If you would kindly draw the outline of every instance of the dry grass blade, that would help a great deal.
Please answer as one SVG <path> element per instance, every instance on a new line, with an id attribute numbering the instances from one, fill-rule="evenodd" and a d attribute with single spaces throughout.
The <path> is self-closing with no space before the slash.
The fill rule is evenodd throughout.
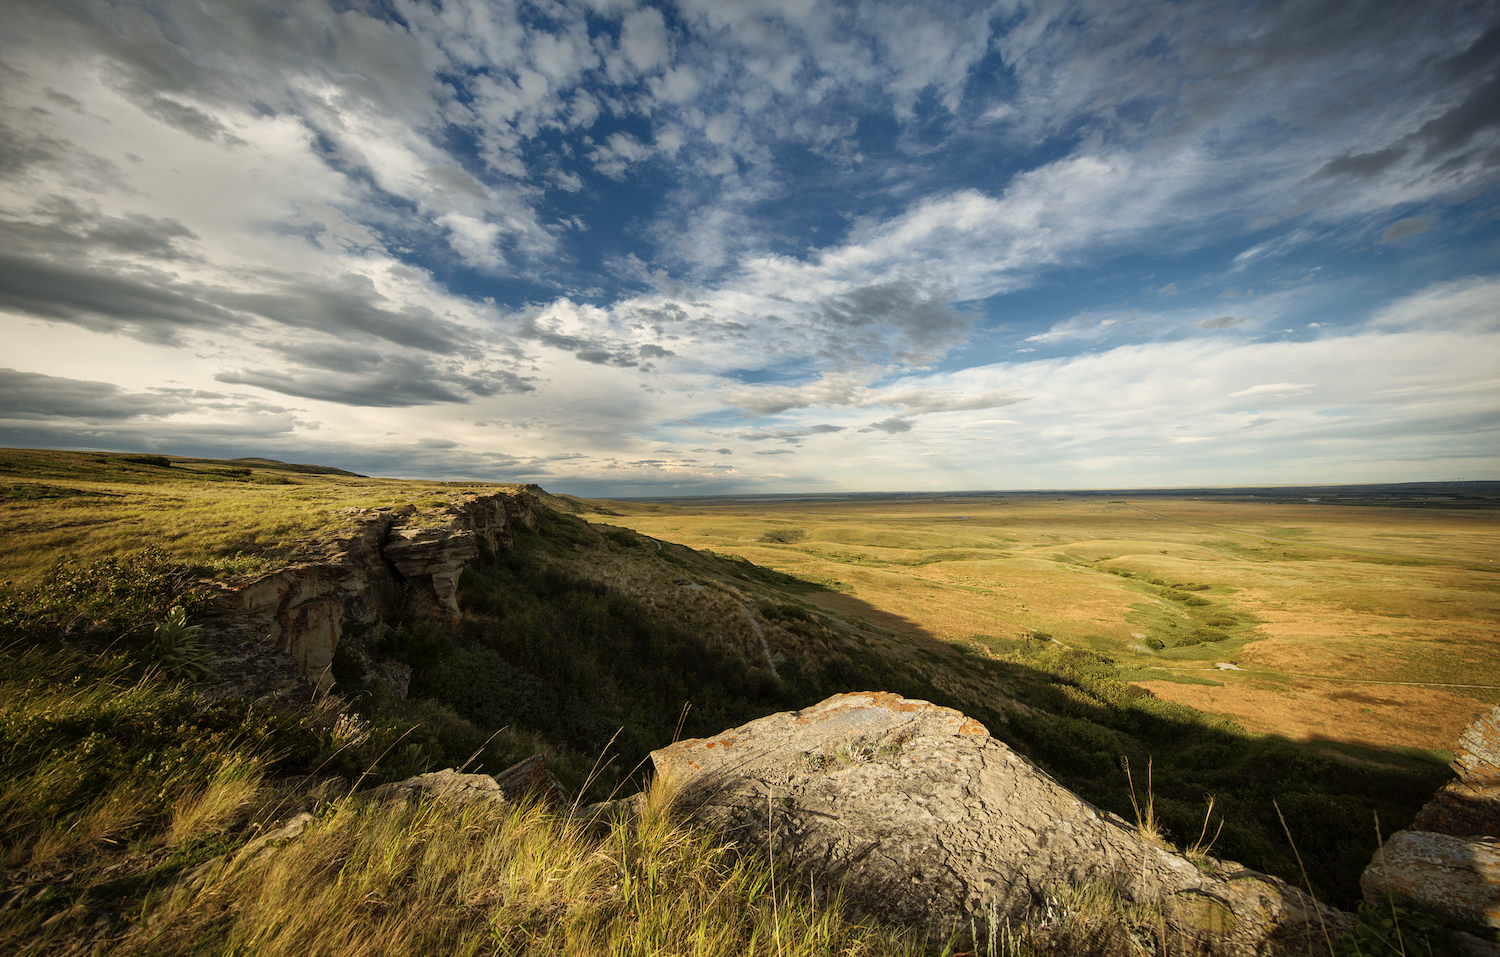
<path id="1" fill-rule="evenodd" d="M 1154 844 L 1165 844 L 1164 835 L 1156 816 L 1152 775 L 1152 760 L 1148 758 L 1148 778 L 1144 808 L 1138 798 L 1128 757 L 1121 757 L 1121 763 L 1126 773 L 1130 791 L 1130 798 L 1135 814 L 1138 831 L 1143 838 Z"/>
<path id="2" fill-rule="evenodd" d="M 1279 806 L 1279 802 L 1272 801 L 1302 874 L 1308 895 L 1317 913 L 1320 926 L 1330 954 L 1336 953 L 1322 914 L 1322 910 L 1313 894 L 1311 885 L 1302 858 Z"/>

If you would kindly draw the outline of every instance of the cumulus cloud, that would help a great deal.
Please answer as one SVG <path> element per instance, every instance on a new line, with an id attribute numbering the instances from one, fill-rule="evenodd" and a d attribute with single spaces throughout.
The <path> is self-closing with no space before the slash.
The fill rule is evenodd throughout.
<path id="1" fill-rule="evenodd" d="M 9 70 L 0 98 L 0 326 L 15 373 L 12 422 L 113 422 L 117 437 L 152 423 L 211 448 L 211 430 L 330 450 L 412 468 L 489 470 L 486 475 L 604 476 L 607 467 L 643 480 L 726 481 L 718 464 L 649 458 L 662 443 L 727 457 L 726 439 L 800 447 L 807 482 L 896 474 L 913 463 L 879 458 L 959 429 L 1010 429 L 1016 461 L 1090 443 L 1106 418 L 1132 437 L 1094 456 L 1123 462 L 1153 441 L 1112 410 L 1135 402 L 1172 427 L 1162 446 L 1214 450 L 1221 436 L 1300 428 L 1326 436 L 1334 396 L 1350 397 L 1316 345 L 1287 341 L 1274 366 L 1261 336 L 1316 334 L 1381 361 L 1392 339 L 1404 340 L 1443 379 L 1423 343 L 1494 332 L 1496 291 L 1478 241 L 1500 162 L 1496 12 L 1484 4 L 1284 5 L 1246 9 L 1106 1 L 1083 10 L 960 3 L 920 10 L 891 3 L 764 5 L 697 0 L 666 6 L 560 0 L 544 9 L 512 4 L 370 5 L 254 0 L 214 8 L 173 0 L 142 9 L 16 0 L 0 48 Z M 1451 255 L 1416 263 L 1412 237 L 1440 225 Z M 1165 412 L 1163 382 L 1221 412 Z M 431 427 L 433 408 L 445 404 L 489 425 Z M 1214 292 L 1256 304 L 1246 316 L 1221 315 Z M 1088 415 L 1058 397 L 1064 383 L 1095 401 Z M 1251 402 L 1280 418 L 1230 423 Z M 771 420 L 734 433 L 740 414 Z M 1074 375 L 1090 367 L 1114 392 Z M 752 460 L 733 481 L 759 482 Z"/>

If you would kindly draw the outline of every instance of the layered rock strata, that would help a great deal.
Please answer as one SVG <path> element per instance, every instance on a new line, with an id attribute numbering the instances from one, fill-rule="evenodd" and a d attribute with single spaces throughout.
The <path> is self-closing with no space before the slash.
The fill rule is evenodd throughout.
<path id="1" fill-rule="evenodd" d="M 214 675 L 207 689 L 211 695 L 259 698 L 325 694 L 333 684 L 333 657 L 352 626 L 375 627 L 401 583 L 406 583 L 450 613 L 458 612 L 457 583 L 466 565 L 478 556 L 482 544 L 492 550 L 512 547 L 515 522 L 535 530 L 536 488 L 531 487 L 485 495 L 465 495 L 419 525 L 409 522 L 416 510 L 370 509 L 350 512 L 356 527 L 349 533 L 305 546 L 304 552 L 319 551 L 316 557 L 243 582 L 220 586 L 204 631 L 212 655 Z M 410 671 L 395 663 L 375 661 L 364 653 L 366 673 L 393 694 L 404 695 Z"/>
<path id="2" fill-rule="evenodd" d="M 994 920 L 1021 920 L 1064 895 L 1068 887 L 1103 884 L 1128 902 L 1159 908 L 1167 950 L 1236 956 L 1324 951 L 1324 927 L 1336 941 L 1352 921 L 1273 877 L 1205 859 L 1202 867 L 1148 840 L 1122 819 L 1091 807 L 960 712 L 887 693 L 840 694 L 803 711 L 771 715 L 711 738 L 683 741 L 651 754 L 658 772 L 681 791 L 679 800 L 693 820 L 722 830 L 744 846 L 764 849 L 820 888 L 841 888 L 852 907 L 883 922 L 922 927 L 937 941 L 956 928 L 994 926 Z"/>

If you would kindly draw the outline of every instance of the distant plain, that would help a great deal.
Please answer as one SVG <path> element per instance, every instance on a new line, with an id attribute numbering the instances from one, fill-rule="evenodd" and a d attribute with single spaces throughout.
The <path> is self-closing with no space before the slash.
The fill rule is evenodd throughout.
<path id="1" fill-rule="evenodd" d="M 1500 702 L 1500 509 L 1342 505 L 1282 496 L 1276 501 L 1226 497 L 1211 499 L 1022 493 L 957 496 L 611 502 L 618 517 L 603 519 L 654 537 L 745 559 L 827 586 L 807 599 L 834 612 L 857 602 L 877 610 L 876 623 L 893 630 L 981 646 L 990 656 L 1012 656 L 1029 641 L 1055 641 L 1112 656 L 1133 682 L 1166 699 L 1230 717 L 1251 733 L 1274 733 L 1301 740 L 1444 751 L 1476 714 Z"/>

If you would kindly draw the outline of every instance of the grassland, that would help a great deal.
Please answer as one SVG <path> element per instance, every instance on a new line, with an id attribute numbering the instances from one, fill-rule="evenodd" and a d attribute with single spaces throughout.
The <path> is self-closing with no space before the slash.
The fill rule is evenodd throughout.
<path id="1" fill-rule="evenodd" d="M 745 559 L 827 585 L 831 591 L 809 599 L 832 612 L 868 605 L 876 623 L 897 631 L 981 644 L 997 655 L 1011 653 L 1016 640 L 1036 635 L 1110 656 L 1137 683 L 1161 697 L 1231 717 L 1247 729 L 1309 740 L 1443 751 L 1477 713 L 1500 699 L 1500 510 L 1378 507 L 1176 499 L 1155 496 L 1140 502 L 1060 495 L 1001 495 L 813 501 L 699 502 L 687 505 L 611 502 L 617 522 L 649 535 Z"/>
<path id="2" fill-rule="evenodd" d="M 595 757 L 605 754 L 585 801 L 643 782 L 639 761 L 678 733 L 697 737 L 841 691 L 883 689 L 966 711 L 1088 800 L 1129 817 L 1132 797 L 1120 761 L 1155 766 L 1156 811 L 1169 839 L 1186 845 L 1202 828 L 1209 793 L 1224 827 L 1215 852 L 1296 881 L 1301 871 L 1280 827 L 1280 802 L 1318 893 L 1350 907 L 1373 846 L 1372 813 L 1387 832 L 1401 827 L 1448 774 L 1433 747 L 1330 736 L 1312 745 L 1254 733 L 1171 699 L 1178 690 L 1220 693 L 1297 685 L 1281 671 L 1219 673 L 1216 660 L 1249 667 L 1276 609 L 1230 572 L 1257 570 L 1277 602 L 1296 597 L 1289 571 L 1321 578 L 1365 568 L 1435 576 L 1433 610 L 1483 594 L 1488 569 L 1439 545 L 1415 558 L 1349 558 L 1358 536 L 1329 545 L 1283 519 L 1243 536 L 1207 528 L 1223 515 L 1169 514 L 1175 503 L 1084 503 L 1031 498 L 702 509 L 545 498 L 537 533 L 518 532 L 514 549 L 480 557 L 463 576 L 457 621 L 402 598 L 372 633 L 344 637 L 413 667 L 411 699 L 394 701 L 363 688 L 357 662 L 335 658 L 335 695 L 305 713 L 267 714 L 242 703 L 204 712 L 153 658 L 148 635 L 196 574 L 271 562 L 306 547 L 302 537 L 340 531 L 351 507 L 434 509 L 472 486 L 369 479 L 307 467 L 47 453 L 1 453 L 13 585 L 0 592 L 0 768 L 15 785 L 0 795 L 0 943 L 27 939 L 48 925 L 76 943 L 98 924 L 118 944 L 156 926 L 141 947 L 230 953 L 267 945 L 287 915 L 350 906 L 362 928 L 382 927 L 423 862 L 418 844 L 459 848 L 482 832 L 532 861 L 554 842 L 561 863 L 575 840 L 546 822 L 463 821 L 452 835 L 419 816 L 394 819 L 329 796 L 332 778 L 343 794 L 420 771 L 465 763 L 492 771 L 540 750 L 567 785 L 582 792 Z M 518 911 L 456 894 L 479 877 L 460 866 L 416 897 L 455 918 L 436 938 L 409 924 L 410 953 L 460 940 L 479 952 L 538 952 L 605 939 L 613 920 L 657 921 L 714 870 L 712 848 L 638 915 L 586 879 L 559 899 L 547 889 L 574 879 L 561 871 L 527 871 L 545 884 L 530 890 L 506 861 L 478 861 L 517 888 Z M 242 846 L 294 800 L 319 809 L 324 836 L 308 845 L 308 863 L 358 878 L 264 903 L 264 924 L 225 922 L 223 902 L 284 884 L 279 871 L 234 866 L 188 888 L 185 876 Z M 693 930 L 749 952 L 767 952 L 762 870 L 714 905 L 725 923 Z M 836 938 L 845 952 L 911 952 L 904 943 L 835 923 L 806 928 L 809 949 Z M 1389 596 L 1353 577 L 1338 614 L 1367 615 Z M 355 952 L 304 923 L 277 947 Z M 366 827 L 412 837 L 377 861 L 357 833 Z M 611 855 L 609 835 L 581 839 L 580 875 Z M 364 880 L 374 907 L 338 896 Z M 353 721 L 369 734 L 356 746 L 341 737 Z M 180 519 L 190 505 L 207 527 Z M 513 825 L 541 843 L 505 836 Z M 1300 541 L 1293 549 L 1253 535 Z"/>
<path id="3" fill-rule="evenodd" d="M 0 581 L 31 582 L 57 557 L 88 561 L 154 545 L 208 573 L 252 571 L 289 557 L 303 542 L 353 527 L 353 510 L 382 507 L 410 508 L 414 514 L 439 508 L 465 492 L 489 490 L 504 486 L 368 478 L 333 469 L 257 459 L 230 461 L 163 456 L 0 449 Z"/>

